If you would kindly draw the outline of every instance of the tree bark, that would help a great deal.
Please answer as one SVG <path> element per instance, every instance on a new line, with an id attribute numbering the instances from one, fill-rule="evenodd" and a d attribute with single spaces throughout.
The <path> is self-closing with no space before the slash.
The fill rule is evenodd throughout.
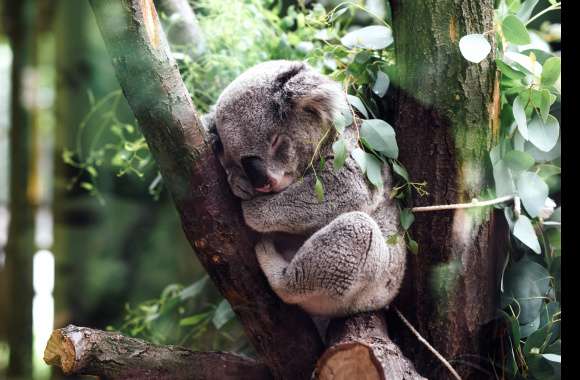
<path id="1" fill-rule="evenodd" d="M 216 352 L 195 352 L 175 346 L 157 346 L 138 339 L 126 337 L 119 334 L 70 325 L 54 331 L 47 345 L 44 358 L 45 362 L 60 367 L 66 375 L 78 374 L 98 376 L 103 379 L 116 380 L 148 379 L 171 380 L 250 379 L 256 380 L 271 379 L 270 372 L 266 366 L 252 359 L 230 353 Z"/>
<path id="2" fill-rule="evenodd" d="M 410 361 L 404 357 L 400 349 L 389 338 L 386 324 L 383 314 L 379 312 L 362 313 L 348 318 L 335 319 L 330 322 L 327 333 L 328 348 L 318 361 L 316 371 L 316 378 L 321 380 L 376 379 L 384 380 L 388 379 L 397 380 L 424 380 L 425 378 L 418 374 Z"/>
<path id="3" fill-rule="evenodd" d="M 499 88 L 493 63 L 493 54 L 479 64 L 470 63 L 461 56 L 458 47 L 459 38 L 467 34 L 493 31 L 493 0 L 391 0 L 398 71 L 397 83 L 399 90 L 394 124 L 400 144 L 400 159 L 416 182 L 427 181 L 429 196 L 414 198 L 415 206 L 458 203 L 481 197 L 484 189 L 492 186 L 487 157 L 498 128 Z M 498 249 L 491 243 L 495 221 L 489 209 L 432 212 L 417 214 L 411 235 L 419 244 L 419 252 L 408 260 L 407 276 L 397 304 L 423 335 L 464 377 L 475 378 L 489 376 L 480 367 L 486 363 L 486 346 L 490 341 L 490 336 L 481 336 L 482 325 L 493 318 L 497 305 Z M 446 370 L 408 334 L 402 334 L 400 346 L 414 358 L 421 372 L 429 377 L 446 378 Z"/>
<path id="4" fill-rule="evenodd" d="M 271 290 L 257 263 L 254 252 L 255 235 L 244 224 L 239 203 L 231 194 L 222 169 L 213 152 L 174 62 L 170 57 L 165 38 L 161 30 L 152 0 L 91 0 L 96 19 L 110 54 L 118 79 L 158 165 L 180 215 L 185 233 L 210 277 L 230 304 L 243 324 L 250 340 L 276 378 L 301 379 L 309 378 L 323 346 L 314 325 L 306 313 L 297 307 L 284 304 Z"/>

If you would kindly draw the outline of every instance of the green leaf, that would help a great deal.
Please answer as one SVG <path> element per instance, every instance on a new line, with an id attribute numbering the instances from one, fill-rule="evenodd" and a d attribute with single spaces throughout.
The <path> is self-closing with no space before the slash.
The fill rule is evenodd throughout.
<path id="1" fill-rule="evenodd" d="M 344 139 L 339 139 L 339 140 L 335 142 L 332 146 L 332 147 L 334 154 L 334 158 L 333 165 L 335 170 L 338 170 L 343 167 L 345 161 L 347 156 L 347 150 L 346 143 Z"/>
<path id="2" fill-rule="evenodd" d="M 504 160 L 499 160 L 493 167 L 493 175 L 495 183 L 496 195 L 499 197 L 507 195 L 511 195 L 515 193 L 515 186 L 512 174 Z"/>
<path id="3" fill-rule="evenodd" d="M 341 109 L 341 114 L 343 117 L 345 121 L 345 126 L 350 126 L 353 122 L 353 114 L 349 105 L 346 109 Z"/>
<path id="4" fill-rule="evenodd" d="M 390 81 L 390 80 L 387 74 L 381 71 L 378 71 L 376 80 L 372 88 L 372 91 L 378 96 L 382 98 L 386 93 L 389 87 Z"/>
<path id="5" fill-rule="evenodd" d="M 531 217 L 537 217 L 544 206 L 549 193 L 549 189 L 547 185 L 536 173 L 530 172 L 525 172 L 520 174 L 517 181 L 517 187 L 518 193 L 526 210 Z"/>
<path id="6" fill-rule="evenodd" d="M 366 161 L 366 171 L 367 177 L 372 184 L 378 188 L 383 187 L 382 168 L 383 163 L 371 154 L 365 153 L 367 154 Z"/>
<path id="7" fill-rule="evenodd" d="M 525 111 L 525 102 L 521 96 L 517 96 L 514 101 L 512 107 L 513 115 L 518 127 L 518 130 L 524 139 L 528 141 L 528 130 L 527 119 Z"/>
<path id="8" fill-rule="evenodd" d="M 552 97 L 548 89 L 544 89 L 540 91 L 533 90 L 532 94 L 532 98 L 535 106 L 539 108 L 539 113 L 541 118 L 543 122 L 546 122 L 549 115 L 550 108 L 552 103 Z"/>
<path id="9" fill-rule="evenodd" d="M 534 117 L 528 126 L 528 139 L 535 147 L 544 152 L 548 152 L 553 148 L 554 148 L 558 140 L 560 127 L 557 119 L 549 114 L 545 122 L 540 118 Z"/>
<path id="10" fill-rule="evenodd" d="M 351 153 L 351 155 L 360 168 L 363 173 L 366 173 L 367 167 L 367 161 L 366 163 L 367 157 L 367 153 L 365 152 L 361 149 L 357 147 Z"/>
<path id="11" fill-rule="evenodd" d="M 517 171 L 524 171 L 528 169 L 534 165 L 535 161 L 533 157 L 529 154 L 521 151 L 512 150 L 507 152 L 503 159 L 508 168 Z"/>
<path id="12" fill-rule="evenodd" d="M 342 134 L 344 131 L 346 127 L 346 121 L 343 115 L 341 114 L 335 116 L 333 123 L 334 127 L 339 134 Z"/>
<path id="13" fill-rule="evenodd" d="M 323 185 L 319 178 L 316 178 L 315 189 L 315 193 L 317 198 L 319 202 L 323 202 L 324 198 L 324 190 Z"/>
<path id="14" fill-rule="evenodd" d="M 410 238 L 409 239 L 407 245 L 409 250 L 414 254 L 418 254 L 419 248 L 419 247 L 418 243 L 414 240 Z"/>
<path id="15" fill-rule="evenodd" d="M 94 189 L 94 185 L 92 183 L 86 182 L 81 182 L 80 185 L 80 187 L 88 191 L 92 191 Z"/>
<path id="16" fill-rule="evenodd" d="M 359 64 L 363 64 L 369 60 L 371 56 L 371 54 L 369 51 L 365 50 L 361 51 L 355 55 L 354 62 L 358 63 Z"/>
<path id="17" fill-rule="evenodd" d="M 561 173 L 561 168 L 555 165 L 549 164 L 543 164 L 538 166 L 538 170 L 537 173 L 541 178 L 545 180 L 550 177 Z"/>
<path id="18" fill-rule="evenodd" d="M 368 118 L 368 113 L 364 105 L 360 99 L 358 97 L 348 94 L 347 97 L 349 103 L 363 115 L 367 118 Z"/>
<path id="19" fill-rule="evenodd" d="M 546 86 L 550 86 L 554 84 L 557 80 L 560 75 L 561 71 L 561 57 L 553 57 L 548 59 L 547 59 L 543 66 L 543 68 L 541 77 L 541 81 L 542 85 Z"/>
<path id="20" fill-rule="evenodd" d="M 401 177 L 406 181 L 409 182 L 410 180 L 409 174 L 405 168 L 394 161 L 392 161 L 392 165 L 393 171 Z"/>
<path id="21" fill-rule="evenodd" d="M 502 25 L 502 29 L 505 37 L 507 41 L 512 43 L 516 45 L 526 45 L 531 43 L 531 39 L 525 25 L 521 22 L 519 18 L 513 15 L 509 15 L 503 20 Z"/>
<path id="22" fill-rule="evenodd" d="M 224 325 L 235 317 L 235 315 L 228 301 L 224 299 L 220 303 L 216 309 L 212 318 L 212 322 L 217 330 L 221 329 Z"/>
<path id="23" fill-rule="evenodd" d="M 179 321 L 179 325 L 183 327 L 189 326 L 193 326 L 197 325 L 208 317 L 210 313 L 206 312 L 207 313 L 202 313 L 193 315 L 186 318 L 184 318 Z"/>
<path id="24" fill-rule="evenodd" d="M 350 49 L 353 48 L 362 48 L 376 50 L 384 49 L 393 43 L 393 37 L 392 30 L 385 26 L 374 25 L 355 30 L 347 34 L 340 40 L 343 45 Z"/>
<path id="25" fill-rule="evenodd" d="M 406 208 L 402 210 L 401 209 L 400 218 L 401 225 L 404 230 L 408 230 L 414 221 L 415 219 L 414 215 L 411 210 L 412 209 Z"/>
<path id="26" fill-rule="evenodd" d="M 520 215 L 515 224 L 513 231 L 513 235 L 517 238 L 536 253 L 540 254 L 541 250 L 538 239 L 536 235 L 535 231 L 530 221 L 526 216 Z"/>
<path id="27" fill-rule="evenodd" d="M 179 294 L 179 298 L 183 301 L 185 300 L 194 298 L 198 296 L 202 291 L 207 283 L 208 279 L 207 275 L 202 278 L 191 285 L 181 290 Z"/>
<path id="28" fill-rule="evenodd" d="M 525 256 L 517 262 L 511 264 L 510 268 L 506 272 L 504 278 L 504 297 L 513 298 L 515 301 L 516 310 L 516 314 L 521 325 L 533 323 L 534 331 L 539 327 L 540 319 L 540 310 L 544 302 L 543 298 L 549 290 L 550 286 L 550 276 L 548 272 L 544 267 Z M 529 333 L 524 335 L 528 337 Z"/>
<path id="29" fill-rule="evenodd" d="M 525 0 L 518 12 L 517 13 L 517 17 L 524 23 L 528 21 L 533 11 L 539 0 Z"/>
<path id="30" fill-rule="evenodd" d="M 366 143 L 374 150 L 385 154 L 387 157 L 395 159 L 398 157 L 398 147 L 396 141 L 394 129 L 385 121 L 378 119 L 373 119 L 369 120 L 363 120 L 360 132 L 361 137 L 365 139 Z"/>
<path id="31" fill-rule="evenodd" d="M 525 78 L 526 74 L 513 68 L 500 59 L 496 59 L 495 61 L 497 67 L 503 75 L 515 80 L 520 80 Z"/>
<path id="32" fill-rule="evenodd" d="M 399 237 L 398 235 L 394 234 L 395 235 L 391 235 L 386 239 L 386 243 L 389 245 L 396 245 L 398 241 Z"/>

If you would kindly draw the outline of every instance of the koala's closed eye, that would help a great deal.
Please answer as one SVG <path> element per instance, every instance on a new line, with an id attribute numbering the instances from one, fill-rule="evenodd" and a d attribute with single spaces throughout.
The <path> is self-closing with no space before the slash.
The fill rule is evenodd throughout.
<path id="1" fill-rule="evenodd" d="M 272 143 L 272 148 L 271 146 L 273 156 L 276 160 L 280 161 L 284 161 L 290 158 L 289 156 L 290 146 L 290 142 L 288 137 L 283 135 L 277 135 L 274 139 Z"/>

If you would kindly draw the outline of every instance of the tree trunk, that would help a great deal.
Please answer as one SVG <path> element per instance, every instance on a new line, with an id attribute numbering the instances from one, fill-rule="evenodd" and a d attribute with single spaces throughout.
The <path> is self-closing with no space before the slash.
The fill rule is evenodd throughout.
<path id="1" fill-rule="evenodd" d="M 257 263 L 254 252 L 255 235 L 243 223 L 239 202 L 230 194 L 223 170 L 213 152 L 174 62 L 170 57 L 165 37 L 161 30 L 155 9 L 151 0 L 92 0 L 91 4 L 122 88 L 143 132 L 181 217 L 185 233 L 210 277 L 229 302 L 243 324 L 250 340 L 276 378 L 299 379 L 309 378 L 322 348 L 322 342 L 311 319 L 297 307 L 284 304 L 271 290 Z"/>
<path id="2" fill-rule="evenodd" d="M 497 133 L 499 89 L 492 55 L 479 64 L 469 62 L 461 56 L 458 46 L 459 39 L 466 34 L 493 31 L 493 0 L 392 0 L 392 5 L 398 73 L 397 82 L 399 92 L 394 123 L 400 148 L 400 160 L 407 168 L 414 182 L 428 182 L 428 196 L 414 198 L 415 206 L 459 203 L 482 197 L 484 189 L 492 187 L 488 161 L 488 152 Z M 411 234 L 419 244 L 419 253 L 409 258 L 406 279 L 397 304 L 425 338 L 466 378 L 489 377 L 482 367 L 486 361 L 486 346 L 490 341 L 490 336 L 482 336 L 482 325 L 493 318 L 497 306 L 498 282 L 498 250 L 492 245 L 493 213 L 488 209 L 475 209 L 418 213 Z M 414 358 L 422 373 L 431 378 L 447 378 L 446 369 L 409 334 L 403 334 L 400 346 Z"/>
<path id="3" fill-rule="evenodd" d="M 9 206 L 10 218 L 7 243 L 5 248 L 6 258 L 5 271 L 8 296 L 8 342 L 10 350 L 10 357 L 7 375 L 14 378 L 30 378 L 32 374 L 32 300 L 33 296 L 32 279 L 32 259 L 34 252 L 34 221 L 36 197 L 34 178 L 36 174 L 34 147 L 34 88 L 35 82 L 34 69 L 36 57 L 36 23 L 35 0 L 23 0 L 6 3 L 6 12 L 7 30 L 13 54 L 11 82 L 10 160 L 10 183 Z"/>
<path id="4" fill-rule="evenodd" d="M 180 380 L 243 379 L 262 380 L 271 378 L 268 368 L 255 360 L 234 354 L 219 352 L 195 352 L 175 346 L 157 346 L 138 339 L 126 337 L 118 334 L 70 325 L 54 331 L 47 345 L 44 358 L 45 362 L 60 367 L 66 375 L 78 374 L 91 375 L 110 380 L 136 380 L 141 379 Z"/>

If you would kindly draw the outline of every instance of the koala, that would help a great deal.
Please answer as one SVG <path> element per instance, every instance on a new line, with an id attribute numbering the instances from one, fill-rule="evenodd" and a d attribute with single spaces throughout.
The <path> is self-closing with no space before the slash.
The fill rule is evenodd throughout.
<path id="1" fill-rule="evenodd" d="M 406 249 L 402 237 L 393 245 L 385 243 L 388 236 L 401 234 L 398 208 L 388 196 L 391 185 L 391 173 L 386 167 L 383 173 L 384 186 L 380 188 L 371 185 L 355 161 L 349 156 L 340 170 L 334 170 L 332 144 L 335 134 L 332 122 L 337 114 L 348 107 L 345 96 L 339 85 L 302 62 L 278 60 L 265 62 L 246 71 L 231 83 L 220 96 L 212 112 L 204 117 L 204 124 L 214 135 L 218 157 L 227 174 L 227 180 L 234 195 L 240 198 L 245 223 L 259 233 L 260 239 L 255 247 L 258 262 L 274 292 L 286 303 L 297 304 L 313 316 L 335 317 L 384 308 L 396 296 L 405 272 Z M 347 142 L 349 152 L 357 146 L 355 127 L 348 127 L 343 135 Z M 320 202 L 315 193 L 316 177 L 323 183 L 324 197 Z"/>

